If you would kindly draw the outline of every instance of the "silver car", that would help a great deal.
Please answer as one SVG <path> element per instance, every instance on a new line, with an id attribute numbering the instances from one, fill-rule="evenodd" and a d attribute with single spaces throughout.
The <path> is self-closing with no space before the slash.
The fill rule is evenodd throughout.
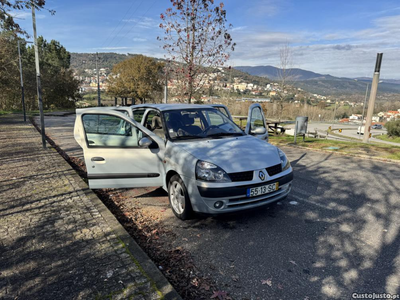
<path id="1" fill-rule="evenodd" d="M 282 150 L 268 143 L 267 125 L 260 105 L 255 103 L 250 107 L 246 127 L 244 131 L 234 123 L 228 110 L 222 105 L 217 106 L 177 104 L 150 104 L 119 108 L 99 108 L 77 109 L 74 136 L 79 145 L 83 148 L 89 184 L 91 189 L 108 188 L 162 187 L 168 192 L 172 210 L 177 217 L 184 220 L 190 218 L 194 212 L 217 214 L 240 211 L 265 205 L 285 198 L 290 193 L 293 174 L 291 165 Z"/>

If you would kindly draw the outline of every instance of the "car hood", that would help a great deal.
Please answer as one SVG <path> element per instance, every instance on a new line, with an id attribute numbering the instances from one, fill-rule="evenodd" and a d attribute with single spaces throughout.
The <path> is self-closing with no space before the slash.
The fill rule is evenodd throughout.
<path id="1" fill-rule="evenodd" d="M 250 136 L 243 136 L 243 137 L 212 139 L 198 141 L 193 140 L 189 142 L 180 142 L 174 144 L 177 146 L 193 155 L 194 157 L 217 165 L 223 169 L 228 173 L 240 172 L 260 169 L 272 166 L 280 163 L 280 159 L 276 147 L 263 140 Z"/>

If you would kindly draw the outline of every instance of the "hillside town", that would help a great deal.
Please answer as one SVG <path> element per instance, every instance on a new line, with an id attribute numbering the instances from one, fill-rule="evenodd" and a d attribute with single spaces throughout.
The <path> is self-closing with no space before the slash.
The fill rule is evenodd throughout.
<path id="1" fill-rule="evenodd" d="M 233 77 L 227 68 L 218 68 L 218 71 L 211 73 L 204 77 L 203 82 L 204 91 L 212 89 L 214 95 L 203 95 L 196 100 L 204 103 L 217 102 L 221 95 L 231 95 L 231 93 L 236 93 L 236 101 L 247 102 L 269 103 L 274 102 L 279 93 L 283 93 L 287 97 L 292 99 L 289 102 L 296 104 L 300 104 L 308 99 L 309 102 L 324 104 L 324 106 L 333 106 L 337 105 L 363 109 L 364 102 L 359 102 L 339 99 L 335 99 L 319 94 L 306 92 L 302 89 L 289 86 L 282 92 L 280 84 L 272 81 L 262 85 L 247 81 L 241 77 Z M 74 74 L 74 78 L 80 81 L 80 92 L 83 94 L 96 92 L 98 87 L 97 78 L 99 78 L 101 92 L 107 92 L 109 85 L 109 79 L 112 74 L 110 68 L 99 68 L 99 77 L 97 77 L 97 69 L 84 69 L 85 76 Z M 373 116 L 372 122 L 384 122 L 400 119 L 400 108 L 396 110 L 381 111 Z M 181 102 L 180 98 L 174 95 L 179 82 L 175 79 L 168 79 L 168 88 L 170 95 L 169 102 Z M 341 122 L 360 122 L 363 118 L 363 114 L 352 114 L 347 118 L 340 119 Z"/>

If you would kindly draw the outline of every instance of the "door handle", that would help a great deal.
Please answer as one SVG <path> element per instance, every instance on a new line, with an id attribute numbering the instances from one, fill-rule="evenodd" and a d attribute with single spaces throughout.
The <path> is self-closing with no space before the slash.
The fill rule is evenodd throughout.
<path id="1" fill-rule="evenodd" d="M 88 143 L 91 144 L 95 144 L 95 142 L 91 140 L 88 140 Z"/>
<path id="2" fill-rule="evenodd" d="M 91 161 L 95 162 L 96 161 L 104 161 L 106 160 L 102 157 L 93 157 L 92 156 Z"/>

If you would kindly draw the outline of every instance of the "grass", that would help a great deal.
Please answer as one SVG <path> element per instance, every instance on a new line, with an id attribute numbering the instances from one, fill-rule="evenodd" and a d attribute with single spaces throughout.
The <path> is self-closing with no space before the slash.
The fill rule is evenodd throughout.
<path id="1" fill-rule="evenodd" d="M 334 152 L 338 152 L 346 154 L 351 154 L 368 155 L 366 156 L 385 158 L 389 159 L 400 160 L 400 147 L 396 146 L 389 145 L 373 144 L 366 144 L 359 142 L 353 142 L 330 140 L 310 138 L 306 137 L 305 142 L 303 142 L 302 137 L 297 137 L 297 146 L 312 149 L 321 149 Z M 294 145 L 294 137 L 285 135 L 281 136 L 277 136 L 269 135 L 269 142 L 275 145 L 279 146 L 290 145 Z M 330 147 L 335 147 L 339 149 L 327 149 Z"/>
<path id="2" fill-rule="evenodd" d="M 390 137 L 387 135 L 378 135 L 373 137 L 375 137 L 375 138 L 385 141 L 393 142 L 398 143 L 400 143 L 400 137 Z"/>

